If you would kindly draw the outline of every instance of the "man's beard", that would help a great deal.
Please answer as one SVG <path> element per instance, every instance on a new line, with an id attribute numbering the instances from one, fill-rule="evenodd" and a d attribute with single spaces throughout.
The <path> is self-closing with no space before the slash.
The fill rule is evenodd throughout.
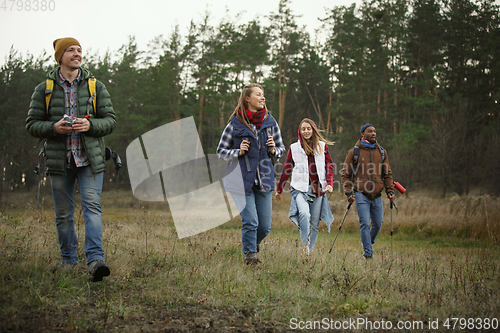
<path id="1" fill-rule="evenodd" d="M 77 65 L 69 65 L 68 67 L 73 70 L 78 70 L 81 66 L 81 58 L 79 61 L 80 63 Z M 71 63 L 74 61 L 72 60 L 77 60 L 77 58 L 73 59 L 72 59 Z"/>
<path id="2" fill-rule="evenodd" d="M 69 66 L 69 68 L 73 70 L 77 70 L 80 69 L 80 65 L 76 66 Z"/>

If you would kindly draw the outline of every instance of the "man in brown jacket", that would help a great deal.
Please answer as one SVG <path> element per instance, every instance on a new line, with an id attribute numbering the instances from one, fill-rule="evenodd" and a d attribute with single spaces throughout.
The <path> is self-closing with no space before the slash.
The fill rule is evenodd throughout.
<path id="1" fill-rule="evenodd" d="M 371 124 L 366 124 L 361 127 L 360 133 L 362 138 L 356 143 L 355 147 L 349 150 L 342 170 L 341 182 L 345 194 L 348 198 L 349 203 L 356 202 L 356 206 L 360 224 L 360 232 L 365 258 L 370 259 L 373 253 L 372 246 L 382 226 L 383 220 L 383 206 L 381 192 L 385 189 L 390 202 L 394 202 L 395 199 L 392 174 L 387 154 L 383 148 L 378 145 L 376 138 L 376 128 Z"/>

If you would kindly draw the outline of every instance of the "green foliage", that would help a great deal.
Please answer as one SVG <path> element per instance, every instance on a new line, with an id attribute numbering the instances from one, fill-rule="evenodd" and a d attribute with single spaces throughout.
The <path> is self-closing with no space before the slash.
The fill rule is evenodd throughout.
<path id="1" fill-rule="evenodd" d="M 499 146 L 500 50 L 497 46 L 500 35 L 500 8 L 491 0 L 377 0 L 326 9 L 322 16 L 324 41 L 319 42 L 296 23 L 297 16 L 290 8 L 290 0 L 280 0 L 277 9 L 269 14 L 270 23 L 266 26 L 259 20 L 243 21 L 240 15 L 226 17 L 212 26 L 210 13 L 191 23 L 186 36 L 181 36 L 177 27 L 168 35 L 159 35 L 150 42 L 147 50 L 140 50 L 133 36 L 118 51 L 85 55 L 84 64 L 109 89 L 118 121 L 117 130 L 106 139 L 106 144 L 118 152 L 124 161 L 120 186 L 128 187 L 125 153 L 128 144 L 142 134 L 166 123 L 186 117 L 194 117 L 205 153 L 214 153 L 222 130 L 234 108 L 242 86 L 250 82 L 261 83 L 265 89 L 267 106 L 280 124 L 285 144 L 289 145 L 296 140 L 298 122 L 305 117 L 312 118 L 336 145 L 331 151 L 337 164 L 342 162 L 348 149 L 358 140 L 360 126 L 369 122 L 376 125 L 379 141 L 388 150 L 394 175 L 408 186 L 434 186 L 446 192 L 468 193 L 471 184 L 482 185 L 493 193 L 499 193 L 500 179 L 489 172 L 498 165 L 496 154 Z M 37 159 L 33 147 L 38 140 L 25 135 L 24 122 L 32 90 L 55 64 L 48 55 L 22 57 L 12 49 L 0 71 L 0 110 L 3 129 L 0 133 L 0 169 L 3 173 L 0 197 L 4 188 L 33 187 L 37 180 L 32 171 Z M 110 164 L 107 174 L 111 179 L 116 175 Z"/>

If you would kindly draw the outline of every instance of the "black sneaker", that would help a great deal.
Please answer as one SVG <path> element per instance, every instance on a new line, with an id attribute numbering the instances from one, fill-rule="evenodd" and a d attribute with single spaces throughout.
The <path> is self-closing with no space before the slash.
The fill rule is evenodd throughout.
<path id="1" fill-rule="evenodd" d="M 95 260 L 88 264 L 88 268 L 89 274 L 90 274 L 89 279 L 91 282 L 95 282 L 102 281 L 104 276 L 108 276 L 110 275 L 110 271 L 109 267 L 102 261 L 100 260 Z"/>
<path id="2" fill-rule="evenodd" d="M 372 259 L 372 255 L 366 256 L 364 254 L 364 258 L 368 260 Z"/>

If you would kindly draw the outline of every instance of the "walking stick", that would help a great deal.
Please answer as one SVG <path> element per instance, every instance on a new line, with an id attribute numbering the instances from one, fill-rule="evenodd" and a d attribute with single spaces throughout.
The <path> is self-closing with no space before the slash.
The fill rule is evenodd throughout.
<path id="1" fill-rule="evenodd" d="M 329 251 L 330 254 L 332 250 L 338 235 L 341 228 L 344 222 L 348 212 L 352 204 L 350 203 L 349 203 L 346 210 L 336 235 L 331 247 Z"/>
<path id="2" fill-rule="evenodd" d="M 393 202 L 390 203 L 391 219 L 391 255 L 393 255 L 393 220 L 392 216 Z"/>
<path id="3" fill-rule="evenodd" d="M 395 203 L 393 202 L 390 203 L 391 215 L 391 256 L 393 253 L 393 222 L 392 213 L 393 205 L 397 210 L 397 207 Z"/>

